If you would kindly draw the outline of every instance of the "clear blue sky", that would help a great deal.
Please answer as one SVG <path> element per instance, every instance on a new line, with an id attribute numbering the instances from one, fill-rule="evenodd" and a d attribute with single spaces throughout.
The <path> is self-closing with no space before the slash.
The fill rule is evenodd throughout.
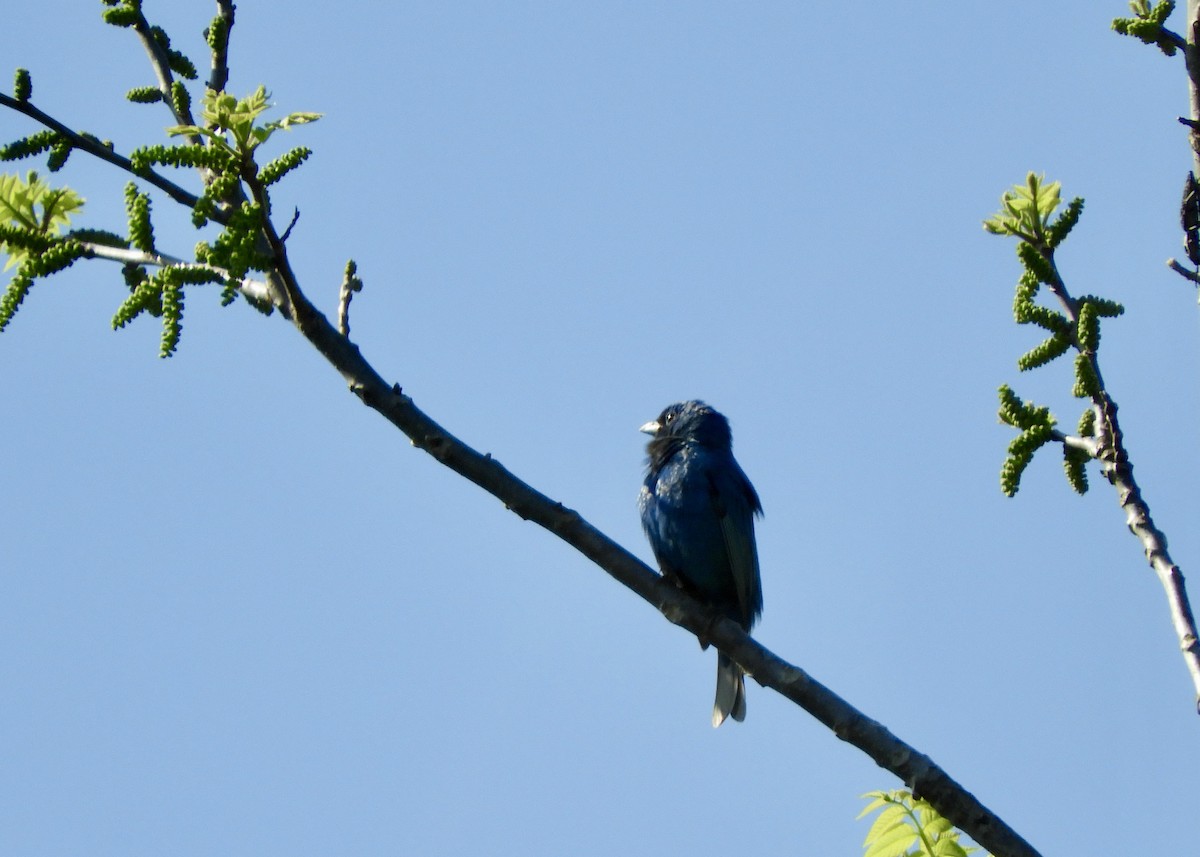
<path id="1" fill-rule="evenodd" d="M 1186 572 L 1197 567 L 1198 311 L 1193 293 L 1162 261 L 1180 252 L 1176 208 L 1190 156 L 1177 116 L 1188 109 L 1182 64 L 1108 31 L 1125 2 L 877 3 L 808 14 L 799 3 L 353 3 L 301 15 L 288 3 L 241 3 L 233 43 L 234 91 L 268 85 L 281 109 L 325 112 L 285 140 L 317 153 L 277 194 L 280 215 L 302 211 L 289 245 L 304 288 L 330 312 L 346 258 L 356 258 L 367 289 L 353 303 L 352 334 L 370 360 L 440 422 L 648 559 L 635 508 L 645 441 L 636 428 L 674 399 L 704 397 L 732 418 L 736 452 L 767 508 L 758 532 L 767 608 L 756 636 L 935 759 L 1046 854 L 1191 853 L 1196 847 L 1200 724 L 1160 590 L 1105 483 L 1081 500 L 1068 489 L 1054 451 L 1035 461 L 1016 500 L 1001 496 L 997 475 L 1011 432 L 995 420 L 995 387 L 1006 381 L 1075 424 L 1066 365 L 1019 377 L 1014 361 L 1038 336 L 1012 324 L 1015 247 L 979 228 L 1005 188 L 1034 168 L 1089 202 L 1060 259 L 1070 287 L 1123 300 L 1128 315 L 1105 325 L 1101 359 L 1147 499 Z M 191 291 L 180 354 L 160 362 L 154 323 L 108 330 L 123 291 L 116 266 L 94 262 L 38 286 L 0 343 L 3 553 L 0 599 L 0 852 L 10 855 L 851 855 L 861 853 L 860 793 L 899 783 L 790 704 L 752 683 L 746 723 L 709 726 L 715 657 L 578 555 L 426 457 L 366 408 L 287 324 Z M 124 90 L 153 82 L 134 36 L 101 25 L 98 2 L 21 3 L 20 37 L 7 39 L 7 64 L 31 69 L 38 106 L 127 150 L 161 132 L 165 111 L 121 102 Z M 75 155 L 64 176 L 90 200 L 81 224 L 119 228 L 123 174 Z M 201 31 L 212 7 L 147 1 L 146 8 L 203 67 Z M 180 210 L 154 196 L 159 247 L 185 254 L 198 239 Z M 18 116 L 0 113 L 0 138 L 35 130 Z"/>

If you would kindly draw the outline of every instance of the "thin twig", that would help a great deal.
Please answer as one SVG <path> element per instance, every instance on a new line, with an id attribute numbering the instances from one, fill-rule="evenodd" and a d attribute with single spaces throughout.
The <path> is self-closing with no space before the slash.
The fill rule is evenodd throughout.
<path id="1" fill-rule="evenodd" d="M 280 238 L 281 243 L 287 244 L 286 243 L 293 229 L 299 220 L 300 215 L 301 214 L 297 206 L 294 210 L 293 216 Z"/>
<path id="2" fill-rule="evenodd" d="M 172 87 L 174 77 L 166 50 L 155 37 L 151 26 L 143 14 L 139 11 L 132 27 L 142 43 L 154 70 L 163 99 L 179 125 L 195 125 L 190 108 L 180 109 L 172 95 Z M 195 145 L 201 142 L 200 136 L 192 134 L 186 138 Z"/>
<path id="3" fill-rule="evenodd" d="M 356 274 L 356 264 L 351 260 L 347 265 L 342 283 L 339 290 L 339 296 L 337 322 L 337 328 L 342 337 L 348 337 L 350 332 L 349 317 L 349 307 L 354 293 L 362 290 L 363 286 L 362 280 Z"/>
<path id="4" fill-rule="evenodd" d="M 1052 440 L 1061 443 L 1065 446 L 1082 450 L 1086 452 L 1095 459 L 1098 455 L 1099 447 L 1095 439 L 1065 434 L 1055 428 L 1051 433 Z"/>
<path id="5" fill-rule="evenodd" d="M 1196 284 L 1200 285 L 1200 273 L 1191 270 L 1185 267 L 1174 258 L 1169 258 L 1166 263 L 1167 267 Z"/>
<path id="6" fill-rule="evenodd" d="M 149 253 L 139 250 L 105 245 L 92 242 L 78 242 L 84 249 L 84 258 L 97 258 L 129 264 L 144 265 L 154 267 L 167 267 L 181 265 L 209 270 L 219 274 L 228 279 L 230 273 L 221 267 L 186 260 L 162 253 Z M 248 299 L 263 304 L 272 302 L 267 283 L 244 277 L 237 289 Z"/>

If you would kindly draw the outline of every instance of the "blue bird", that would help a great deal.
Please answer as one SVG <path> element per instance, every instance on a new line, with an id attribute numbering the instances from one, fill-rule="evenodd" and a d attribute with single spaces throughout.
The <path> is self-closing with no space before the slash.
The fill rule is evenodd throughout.
<path id="1" fill-rule="evenodd" d="M 763 514 L 758 495 L 732 454 L 730 426 L 726 418 L 705 403 L 693 400 L 670 405 L 653 421 L 640 428 L 654 437 L 647 445 L 648 470 L 638 498 L 642 523 L 663 575 L 714 609 L 716 613 L 737 622 L 748 632 L 762 611 L 761 582 L 754 531 L 754 516 Z M 742 722 L 746 711 L 744 673 L 738 665 L 718 652 L 717 686 L 712 721 L 715 728 L 730 716 Z"/>

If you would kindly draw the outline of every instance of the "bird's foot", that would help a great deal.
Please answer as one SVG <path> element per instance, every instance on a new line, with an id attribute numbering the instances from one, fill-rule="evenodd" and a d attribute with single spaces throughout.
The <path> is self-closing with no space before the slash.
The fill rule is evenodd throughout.
<path id="1" fill-rule="evenodd" d="M 715 608 L 709 608 L 709 614 L 703 631 L 698 635 L 698 639 L 701 646 L 702 650 L 706 650 L 711 644 L 712 631 L 716 624 L 726 617 L 721 612 Z"/>

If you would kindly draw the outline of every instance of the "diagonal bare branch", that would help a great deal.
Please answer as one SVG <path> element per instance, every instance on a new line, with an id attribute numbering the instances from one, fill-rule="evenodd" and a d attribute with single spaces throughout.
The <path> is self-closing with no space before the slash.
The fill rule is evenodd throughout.
<path id="1" fill-rule="evenodd" d="M 1126 525 L 1141 543 L 1148 562 L 1163 587 L 1167 600 L 1170 618 L 1187 669 L 1192 682 L 1197 713 L 1200 713 L 1200 641 L 1182 573 L 1168 552 L 1166 535 L 1154 524 L 1149 508 L 1133 475 L 1133 468 L 1117 417 L 1118 406 L 1106 388 L 1095 352 L 1081 352 L 1090 363 L 1097 383 L 1091 398 L 1097 417 L 1093 456 L 1100 461 L 1103 474 L 1116 490 L 1119 504 L 1126 514 Z M 1040 249 L 1050 265 L 1054 275 L 1048 286 L 1072 322 L 1078 321 L 1079 304 L 1070 294 L 1054 260 L 1054 249 L 1043 245 Z"/>
<path id="2" fill-rule="evenodd" d="M 30 102 L 19 100 L 0 92 L 0 106 L 7 107 L 28 117 L 68 139 L 72 147 L 105 161 L 154 186 L 182 205 L 191 208 L 198 202 L 198 197 L 150 168 L 142 172 L 135 171 L 129 159 L 117 153 L 94 137 L 76 132 L 58 120 L 40 110 Z M 224 224 L 227 220 L 228 214 L 218 209 L 212 214 L 211 219 Z"/>

